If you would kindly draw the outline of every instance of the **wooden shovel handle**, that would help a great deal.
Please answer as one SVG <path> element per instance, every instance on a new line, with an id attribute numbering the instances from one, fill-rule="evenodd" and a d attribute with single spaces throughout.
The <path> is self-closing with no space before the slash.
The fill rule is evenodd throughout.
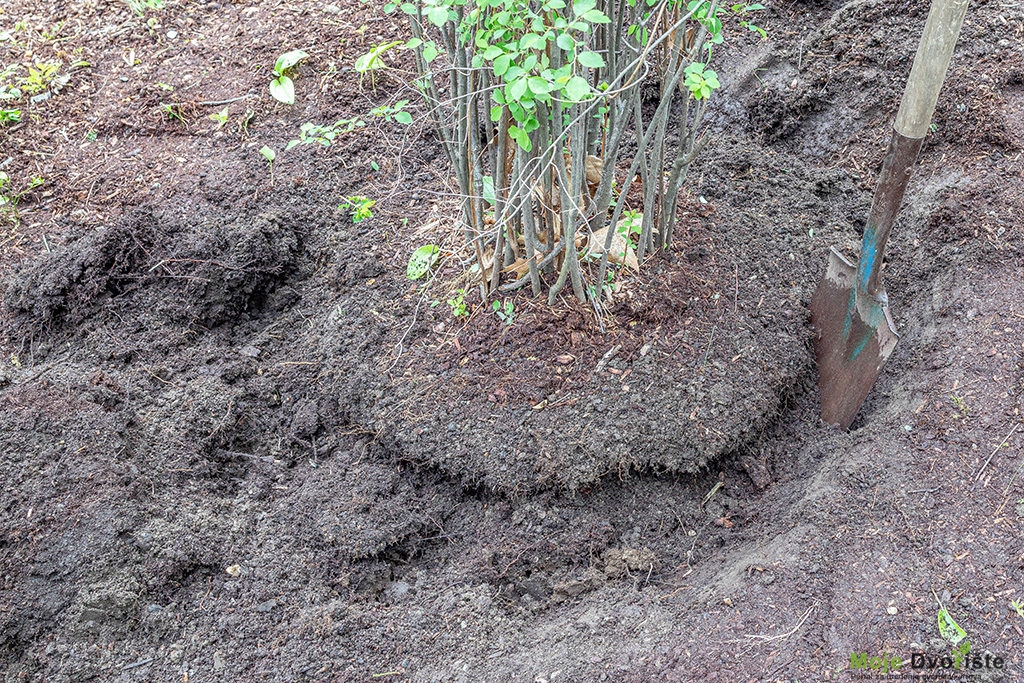
<path id="1" fill-rule="evenodd" d="M 936 104 L 966 12 L 968 0 L 933 0 L 896 120 L 895 128 L 898 133 L 909 138 L 924 138 L 927 133 Z"/>

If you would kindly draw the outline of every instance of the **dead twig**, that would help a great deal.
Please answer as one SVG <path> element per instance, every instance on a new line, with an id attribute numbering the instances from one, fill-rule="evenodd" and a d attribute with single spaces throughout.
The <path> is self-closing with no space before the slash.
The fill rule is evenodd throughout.
<path id="1" fill-rule="evenodd" d="M 778 640 L 786 638 L 794 634 L 803 624 L 813 610 L 815 605 L 812 605 L 804 614 L 795 626 L 788 632 L 781 634 L 772 636 L 756 634 L 745 634 L 745 638 L 765 641 L 765 642 Z"/>
<path id="2" fill-rule="evenodd" d="M 989 456 L 985 462 L 980 468 L 974 479 L 978 481 L 993 458 L 996 453 L 1003 447 L 1007 445 L 1009 440 L 1020 426 L 1021 425 L 1018 421 L 1003 440 L 1002 439 Z"/>

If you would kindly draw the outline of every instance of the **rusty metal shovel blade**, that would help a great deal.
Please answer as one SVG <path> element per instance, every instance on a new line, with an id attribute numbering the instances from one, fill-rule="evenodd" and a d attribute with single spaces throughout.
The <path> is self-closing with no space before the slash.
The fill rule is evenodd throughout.
<path id="1" fill-rule="evenodd" d="M 910 177 L 913 165 L 921 148 L 966 12 L 968 0 L 932 0 L 929 12 L 880 173 L 870 213 L 865 226 L 859 263 L 855 266 L 832 248 L 827 271 L 811 302 L 812 321 L 817 329 L 816 352 L 818 362 L 822 419 L 847 430 L 899 338 L 888 309 L 888 301 L 881 277 L 883 254 Z"/>
<path id="2" fill-rule="evenodd" d="M 874 295 L 857 291 L 858 269 L 833 248 L 830 253 L 826 274 L 819 284 L 810 304 L 812 321 L 817 331 L 815 349 L 818 363 L 821 400 L 820 414 L 824 421 L 848 429 L 899 338 L 889 311 L 884 288 Z"/>

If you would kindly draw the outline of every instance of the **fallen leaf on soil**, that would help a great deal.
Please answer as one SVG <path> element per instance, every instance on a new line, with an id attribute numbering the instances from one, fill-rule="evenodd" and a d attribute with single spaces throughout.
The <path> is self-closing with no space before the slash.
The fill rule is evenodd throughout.
<path id="1" fill-rule="evenodd" d="M 635 271 L 639 271 L 639 264 L 635 253 L 625 238 L 616 232 L 613 236 L 609 252 L 609 261 L 620 265 L 625 265 Z M 589 242 L 591 255 L 600 256 L 604 251 L 604 245 L 606 240 L 608 227 L 592 233 Z"/>
<path id="2" fill-rule="evenodd" d="M 509 265 L 502 269 L 503 274 L 515 271 L 517 278 L 520 278 L 526 275 L 529 271 L 529 263 L 527 259 L 523 258 L 519 258 Z"/>

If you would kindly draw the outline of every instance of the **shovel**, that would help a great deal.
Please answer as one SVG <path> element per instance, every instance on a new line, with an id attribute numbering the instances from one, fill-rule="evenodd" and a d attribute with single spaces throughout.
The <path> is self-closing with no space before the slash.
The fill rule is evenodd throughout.
<path id="1" fill-rule="evenodd" d="M 811 301 L 811 320 L 817 331 L 816 347 L 821 401 L 821 417 L 826 422 L 848 429 L 899 338 L 889 311 L 887 295 L 880 278 L 883 253 L 915 162 L 925 137 L 966 11 L 968 0 L 933 0 L 888 146 L 864 232 L 859 262 L 855 266 L 833 247 L 830 252 L 827 270 Z"/>

